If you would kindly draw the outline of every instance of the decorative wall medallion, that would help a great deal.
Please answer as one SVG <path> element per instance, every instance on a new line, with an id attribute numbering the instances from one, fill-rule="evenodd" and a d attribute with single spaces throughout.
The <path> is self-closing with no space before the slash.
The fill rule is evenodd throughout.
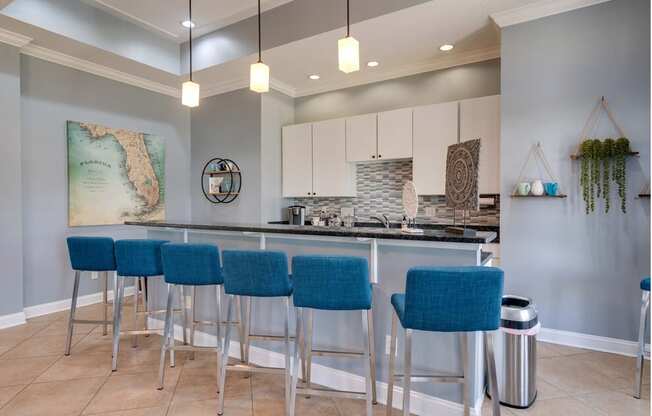
<path id="1" fill-rule="evenodd" d="M 445 188 L 446 196 L 446 205 L 454 209 L 471 210 L 479 210 L 478 173 L 480 147 L 480 139 L 476 139 L 454 145 L 448 146 L 446 169 L 446 184 Z"/>

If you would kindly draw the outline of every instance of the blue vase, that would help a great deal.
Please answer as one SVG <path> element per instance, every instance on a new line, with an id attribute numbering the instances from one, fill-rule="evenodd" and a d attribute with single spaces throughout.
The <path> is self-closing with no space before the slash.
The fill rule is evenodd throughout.
<path id="1" fill-rule="evenodd" d="M 556 196 L 558 191 L 558 183 L 556 182 L 548 182 L 544 184 L 544 188 L 547 195 L 552 196 Z"/>

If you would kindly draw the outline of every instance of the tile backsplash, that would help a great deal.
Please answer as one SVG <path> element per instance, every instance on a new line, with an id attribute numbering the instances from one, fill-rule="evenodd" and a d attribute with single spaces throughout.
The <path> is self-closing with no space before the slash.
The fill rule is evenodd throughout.
<path id="1" fill-rule="evenodd" d="M 403 215 L 402 200 L 402 187 L 405 182 L 412 179 L 412 160 L 396 160 L 392 161 L 361 163 L 357 163 L 357 197 L 337 197 L 287 198 L 288 205 L 296 204 L 306 206 L 306 215 L 307 219 L 314 215 L 318 215 L 323 210 L 329 213 L 339 214 L 342 207 L 354 208 L 357 220 L 363 222 L 368 221 L 370 216 L 384 214 L 389 216 L 391 221 L 400 221 Z M 445 206 L 445 196 L 420 196 L 417 222 L 424 223 L 453 224 L 453 210 Z M 467 214 L 467 224 L 499 226 L 500 206 L 500 199 L 497 195 L 491 197 L 490 204 L 481 204 L 481 209 Z M 462 211 L 457 210 L 457 223 L 462 224 Z M 426 208 L 431 208 L 435 216 L 425 216 Z"/>

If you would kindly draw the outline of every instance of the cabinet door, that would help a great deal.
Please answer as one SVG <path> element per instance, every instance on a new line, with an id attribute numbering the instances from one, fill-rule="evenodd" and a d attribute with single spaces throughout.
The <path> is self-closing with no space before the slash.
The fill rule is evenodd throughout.
<path id="1" fill-rule="evenodd" d="M 413 138 L 412 123 L 412 109 L 408 108 L 378 113 L 378 159 L 389 159 L 410 158 L 413 156 L 412 145 Z"/>
<path id="2" fill-rule="evenodd" d="M 413 180 L 420 195 L 445 195 L 446 163 L 448 146 L 458 143 L 458 102 L 450 102 L 419 107 L 414 108 L 413 171 Z"/>
<path id="3" fill-rule="evenodd" d="M 313 187 L 312 168 L 313 163 L 312 158 L 312 128 L 311 124 L 302 124 L 283 127 L 282 148 L 282 184 L 284 197 L 304 197 L 311 196 Z"/>
<path id="4" fill-rule="evenodd" d="M 479 194 L 500 194 L 500 95 L 465 100 L 460 102 L 460 141 L 464 141 L 477 138 L 481 138 L 481 148 L 479 165 Z"/>
<path id="5" fill-rule="evenodd" d="M 346 120 L 346 153 L 347 161 L 352 162 L 375 160 L 377 156 L 377 113 L 351 117 Z"/>
<path id="6" fill-rule="evenodd" d="M 346 162 L 346 128 L 344 119 L 337 119 L 314 123 L 313 127 L 313 195 L 318 197 L 323 196 L 355 196 L 355 165 Z"/>

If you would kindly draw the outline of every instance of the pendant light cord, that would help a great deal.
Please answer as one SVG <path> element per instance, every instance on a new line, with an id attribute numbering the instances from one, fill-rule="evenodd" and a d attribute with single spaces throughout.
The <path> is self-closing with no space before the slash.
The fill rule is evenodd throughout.
<path id="1" fill-rule="evenodd" d="M 258 63 L 262 62 L 262 49 L 261 30 L 261 0 L 258 0 Z"/>
<path id="2" fill-rule="evenodd" d="M 192 17 L 192 0 L 189 0 L 189 54 L 189 65 L 190 71 L 189 78 L 191 82 L 192 80 L 192 75 L 193 71 L 192 62 L 192 28 L 193 24 Z"/>
<path id="3" fill-rule="evenodd" d="M 350 4 L 349 0 L 347 0 L 347 37 L 350 37 Z"/>

